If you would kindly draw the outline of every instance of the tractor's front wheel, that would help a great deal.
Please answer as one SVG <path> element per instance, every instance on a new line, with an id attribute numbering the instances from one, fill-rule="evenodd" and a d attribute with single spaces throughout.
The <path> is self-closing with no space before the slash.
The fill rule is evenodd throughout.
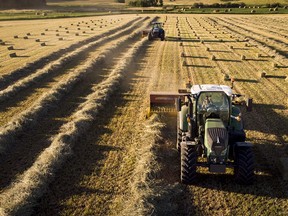
<path id="1" fill-rule="evenodd" d="M 150 42 L 153 38 L 151 31 L 148 35 L 148 39 Z"/>
<path id="2" fill-rule="evenodd" d="M 235 159 L 236 165 L 234 169 L 234 171 L 235 181 L 240 184 L 248 185 L 253 183 L 254 181 L 254 156 L 253 152 L 252 147 L 236 147 L 236 157 Z"/>
<path id="3" fill-rule="evenodd" d="M 197 175 L 196 170 L 197 156 L 197 152 L 195 146 L 189 145 L 185 144 L 187 143 L 182 143 L 181 146 L 181 182 L 185 184 L 191 184 L 195 182 L 196 180 Z"/>

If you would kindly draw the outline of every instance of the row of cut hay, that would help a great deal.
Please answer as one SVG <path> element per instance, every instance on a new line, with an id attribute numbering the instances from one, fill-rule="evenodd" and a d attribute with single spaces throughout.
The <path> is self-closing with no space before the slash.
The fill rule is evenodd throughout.
<path id="1" fill-rule="evenodd" d="M 71 74 L 63 80 L 62 80 L 49 91 L 44 94 L 28 109 L 20 113 L 12 119 L 9 123 L 4 126 L 0 128 L 0 155 L 4 153 L 7 149 L 13 142 L 13 137 L 19 132 L 28 128 L 30 128 L 37 123 L 37 119 L 46 112 L 47 112 L 50 106 L 58 102 L 65 94 L 69 93 L 70 89 L 84 77 L 87 73 L 92 72 L 96 65 L 104 61 L 106 57 L 114 53 L 120 45 L 131 39 L 139 36 L 139 32 L 134 31 L 136 32 L 119 41 L 108 49 L 107 49 L 96 58 L 95 59 L 91 59 L 84 65 L 76 70 Z"/>
<path id="2" fill-rule="evenodd" d="M 248 38 L 250 43 L 255 46 L 256 46 L 265 53 L 266 53 L 272 57 L 274 57 L 276 60 L 284 65 L 287 65 L 287 58 L 280 53 L 279 54 L 279 50 L 276 50 L 268 45 L 264 42 L 259 40 L 252 36 L 248 36 L 241 32 L 236 30 L 237 29 L 226 26 L 227 30 L 233 32 L 233 33 L 239 35 L 237 36 L 241 36 L 245 35 L 247 39 Z"/>
<path id="3" fill-rule="evenodd" d="M 135 147 L 137 151 L 137 155 L 135 167 L 129 186 L 131 190 L 129 195 L 129 199 L 123 201 L 125 208 L 119 215 L 152 215 L 154 207 L 148 200 L 155 195 L 153 190 L 151 186 L 151 182 L 153 177 L 153 173 L 157 173 L 160 169 L 160 168 L 156 160 L 156 156 L 154 152 L 155 144 L 159 138 L 160 140 L 161 128 L 164 126 L 158 120 L 157 115 L 153 115 L 144 123 L 143 128 L 144 128 Z"/>
<path id="4" fill-rule="evenodd" d="M 139 17 L 137 18 L 132 20 L 123 25 L 114 28 L 100 35 L 93 36 L 81 41 L 75 42 L 77 43 L 72 44 L 68 47 L 63 49 L 60 49 L 46 56 L 44 56 L 31 63 L 27 63 L 26 66 L 22 67 L 10 72 L 9 74 L 5 74 L 0 76 L 0 88 L 4 87 L 2 86 L 7 86 L 14 82 L 21 77 L 26 76 L 24 75 L 29 74 L 34 71 L 41 68 L 45 65 L 49 64 L 52 61 L 54 61 L 60 58 L 64 55 L 75 50 L 76 49 L 81 47 L 85 44 L 87 44 L 108 36 L 112 34 L 116 33 L 122 29 L 130 26 L 135 22 L 140 19 L 142 18 Z"/>
<path id="5" fill-rule="evenodd" d="M 286 60 L 287 58 L 286 56 L 282 54 L 283 52 L 277 48 L 273 47 L 270 46 L 267 42 L 268 38 L 267 37 L 263 35 L 257 34 L 257 36 L 244 28 L 235 24 L 236 23 L 229 22 L 226 20 L 222 20 L 221 18 L 221 22 L 222 21 L 229 25 L 230 26 L 225 25 L 227 30 L 234 33 L 235 34 L 241 36 L 245 35 L 244 36 L 249 39 L 250 43 L 252 41 L 254 44 L 259 46 L 262 50 L 275 57 L 277 60 L 282 61 Z M 287 44 L 283 42 L 275 41 L 274 43 L 278 45 L 283 50 L 288 50 L 288 48 Z M 269 38 L 270 41 L 274 41 L 273 39 Z M 261 39 L 259 39 L 255 38 L 257 37 Z"/>
<path id="6" fill-rule="evenodd" d="M 144 19 L 142 19 L 139 21 L 134 23 L 134 24 L 127 28 L 117 32 L 117 33 L 104 37 L 103 37 L 97 41 L 89 43 L 70 53 L 53 62 L 52 62 L 46 66 L 44 68 L 37 71 L 31 75 L 9 86 L 5 89 L 1 91 L 0 92 L 0 101 L 2 102 L 10 98 L 14 95 L 15 95 L 20 91 L 31 86 L 32 85 L 36 82 L 38 82 L 42 79 L 48 75 L 53 73 L 53 72 L 62 68 L 67 64 L 81 55 L 89 49 L 93 48 L 94 47 L 103 45 L 107 41 L 115 39 L 124 35 L 129 35 L 130 32 L 134 30 L 140 25 L 141 25 Z"/>
<path id="7" fill-rule="evenodd" d="M 237 20 L 238 23 L 241 23 L 241 25 L 246 25 L 263 32 L 263 31 L 276 36 L 284 39 L 286 37 L 287 39 L 287 35 L 283 34 L 279 28 L 277 32 L 277 30 L 274 22 L 268 22 L 268 23 L 263 20 L 263 17 L 261 17 L 261 21 L 257 20 L 257 18 L 252 20 L 253 19 L 245 19 Z M 281 23 L 274 21 L 277 22 L 277 27 L 281 27 Z M 283 28 L 283 25 L 282 26 Z"/>
<path id="8" fill-rule="evenodd" d="M 29 215 L 33 209 L 33 206 L 36 205 L 36 201 L 42 196 L 52 179 L 54 174 L 61 166 L 70 154 L 72 154 L 72 150 L 73 146 L 77 140 L 88 128 L 95 119 L 97 114 L 103 107 L 109 97 L 116 89 L 121 77 L 130 64 L 137 60 L 137 54 L 141 49 L 141 48 L 147 41 L 145 38 L 135 44 L 125 55 L 119 64 L 113 69 L 108 78 L 97 85 L 92 93 L 86 98 L 86 102 L 80 105 L 78 110 L 72 116 L 71 121 L 63 125 L 57 135 L 51 139 L 51 145 L 40 154 L 32 166 L 13 184 L 0 195 L 0 214 L 5 215 Z"/>

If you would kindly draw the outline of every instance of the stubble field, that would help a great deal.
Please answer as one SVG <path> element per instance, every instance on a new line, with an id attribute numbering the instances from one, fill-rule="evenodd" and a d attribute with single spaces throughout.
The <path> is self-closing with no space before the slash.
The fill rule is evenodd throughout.
<path id="1" fill-rule="evenodd" d="M 288 183 L 282 180 L 279 170 L 279 158 L 288 156 L 287 69 L 288 24 L 286 15 L 257 16 L 199 15 L 162 15 L 158 17 L 141 15 L 117 15 L 96 17 L 35 21 L 7 21 L 0 23 L 2 45 L 0 45 L 0 99 L 1 103 L 0 166 L 0 215 L 196 215 L 288 215 Z M 224 175 L 213 175 L 200 168 L 201 177 L 196 185 L 187 186 L 180 184 L 180 160 L 175 145 L 176 127 L 174 117 L 158 114 L 146 119 L 150 91 L 174 91 L 185 86 L 188 79 L 194 84 L 204 83 L 231 84 L 223 79 L 225 74 L 236 79 L 235 91 L 252 97 L 254 102 L 253 113 L 243 113 L 248 140 L 253 143 L 257 161 L 255 185 L 249 186 L 234 185 L 232 171 Z M 146 38 L 142 38 L 140 32 L 156 19 L 164 23 L 167 40 L 149 42 Z M 16 57 L 9 57 L 10 53 L 16 53 Z M 266 76 L 260 77 L 265 70 Z"/>

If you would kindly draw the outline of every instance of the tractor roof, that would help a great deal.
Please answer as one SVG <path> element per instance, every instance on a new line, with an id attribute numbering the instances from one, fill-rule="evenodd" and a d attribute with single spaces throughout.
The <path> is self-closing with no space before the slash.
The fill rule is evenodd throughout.
<path id="1" fill-rule="evenodd" d="M 191 93 L 194 94 L 199 94 L 201 92 L 211 92 L 215 91 L 220 92 L 218 91 L 226 92 L 224 93 L 228 96 L 232 96 L 232 90 L 229 86 L 223 85 L 208 84 L 204 84 L 202 85 L 193 85 L 191 88 Z"/>

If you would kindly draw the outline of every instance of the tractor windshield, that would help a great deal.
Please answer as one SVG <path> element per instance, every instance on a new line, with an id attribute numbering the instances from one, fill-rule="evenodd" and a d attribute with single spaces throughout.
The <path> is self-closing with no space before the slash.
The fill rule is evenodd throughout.
<path id="1" fill-rule="evenodd" d="M 223 92 L 202 92 L 198 98 L 197 107 L 197 113 L 200 121 L 200 123 L 202 118 L 204 125 L 205 123 L 205 119 L 210 118 L 220 118 L 226 126 L 227 124 L 228 126 L 229 118 L 229 101 L 227 95 Z"/>
<path id="2" fill-rule="evenodd" d="M 153 28 L 157 28 L 161 29 L 162 27 L 161 23 L 154 23 L 153 26 Z"/>

